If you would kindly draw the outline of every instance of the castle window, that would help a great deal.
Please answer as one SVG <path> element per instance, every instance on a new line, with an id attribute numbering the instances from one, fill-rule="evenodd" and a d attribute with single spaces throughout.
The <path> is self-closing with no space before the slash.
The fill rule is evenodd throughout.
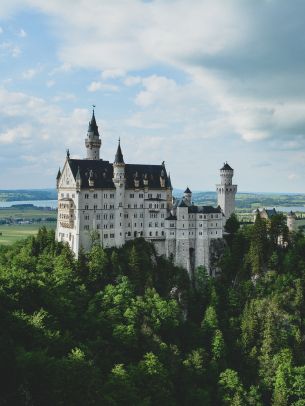
<path id="1" fill-rule="evenodd" d="M 143 198 L 144 196 L 141 192 L 139 195 L 139 198 Z"/>
<path id="2" fill-rule="evenodd" d="M 85 215 L 85 220 L 89 220 L 89 215 Z"/>
<path id="3" fill-rule="evenodd" d="M 134 198 L 134 194 L 130 194 L 130 198 Z"/>
<path id="4" fill-rule="evenodd" d="M 199 226 L 202 227 L 203 225 L 204 224 L 200 223 Z"/>
<path id="5" fill-rule="evenodd" d="M 114 194 L 112 194 L 114 193 L 110 194 L 110 198 L 114 198 Z"/>
<path id="6" fill-rule="evenodd" d="M 98 196 L 97 193 L 94 193 L 93 196 L 94 199 L 97 199 Z"/>
<path id="7" fill-rule="evenodd" d="M 213 214 L 211 214 L 211 218 L 213 218 Z"/>
<path id="8" fill-rule="evenodd" d="M 135 222 L 134 225 L 135 229 L 137 226 L 137 224 Z"/>
<path id="9" fill-rule="evenodd" d="M 114 238 L 116 236 L 114 234 L 110 234 L 110 238 Z"/>
<path id="10" fill-rule="evenodd" d="M 183 224 L 183 229 L 184 227 L 184 222 Z"/>
<path id="11" fill-rule="evenodd" d="M 161 227 L 164 227 L 164 223 L 161 223 Z"/>
<path id="12" fill-rule="evenodd" d="M 158 227 L 158 222 L 155 222 L 155 227 Z"/>
<path id="13" fill-rule="evenodd" d="M 140 208 L 143 208 L 145 206 L 142 204 L 140 204 Z"/>
<path id="14" fill-rule="evenodd" d="M 131 232 L 128 232 L 127 235 L 130 236 L 131 236 Z"/>
<path id="15" fill-rule="evenodd" d="M 164 208 L 164 203 L 162 203 L 160 207 L 163 208 Z"/>
<path id="16" fill-rule="evenodd" d="M 107 209 L 107 204 L 104 204 L 104 209 Z"/>
<path id="17" fill-rule="evenodd" d="M 112 219 L 114 218 L 114 214 L 110 214 L 109 218 Z"/>
<path id="18" fill-rule="evenodd" d="M 89 198 L 89 194 L 85 194 L 84 196 L 86 200 L 87 199 Z"/>
<path id="19" fill-rule="evenodd" d="M 107 224 L 104 224 L 104 229 L 107 229 L 108 228 Z"/>
<path id="20" fill-rule="evenodd" d="M 110 209 L 114 209 L 114 205 L 112 204 L 110 204 L 109 207 Z"/>
<path id="21" fill-rule="evenodd" d="M 163 237 L 164 235 L 164 231 L 163 230 L 161 234 L 162 234 Z"/>
<path id="22" fill-rule="evenodd" d="M 108 215 L 107 217 L 107 214 L 104 214 L 103 218 L 106 219 L 107 219 Z"/>
<path id="23" fill-rule="evenodd" d="M 152 236 L 152 232 L 149 232 L 149 236 Z"/>
<path id="24" fill-rule="evenodd" d="M 155 235 L 158 236 L 158 231 L 156 231 Z"/>
<path id="25" fill-rule="evenodd" d="M 137 208 L 137 204 L 134 204 L 134 208 Z"/>
<path id="26" fill-rule="evenodd" d="M 218 223 L 216 223 L 216 228 L 218 225 Z"/>
<path id="27" fill-rule="evenodd" d="M 88 205 L 85 205 L 85 210 L 88 210 L 89 206 L 88 208 Z"/>
<path id="28" fill-rule="evenodd" d="M 128 223 L 128 227 L 131 227 L 131 223 Z"/>
<path id="29" fill-rule="evenodd" d="M 157 196 L 157 198 L 161 198 L 161 194 L 158 193 Z"/>
<path id="30" fill-rule="evenodd" d="M 119 207 L 122 207 L 122 202 L 119 202 Z"/>
<path id="31" fill-rule="evenodd" d="M 137 213 L 135 213 L 134 216 L 134 218 L 137 218 Z"/>
<path id="32" fill-rule="evenodd" d="M 108 234 L 104 234 L 104 238 L 107 239 L 108 238 Z"/>
<path id="33" fill-rule="evenodd" d="M 128 218 L 128 214 L 124 214 L 124 218 Z"/>
<path id="34" fill-rule="evenodd" d="M 99 220 L 100 220 L 100 214 L 97 214 L 96 219 Z"/>
<path id="35" fill-rule="evenodd" d="M 152 194 L 148 194 L 148 198 L 151 199 L 152 198 Z"/>
<path id="36" fill-rule="evenodd" d="M 184 215 L 183 214 L 182 219 L 184 219 Z"/>
<path id="37" fill-rule="evenodd" d="M 161 213 L 161 218 L 164 218 L 164 213 Z"/>
<path id="38" fill-rule="evenodd" d="M 94 205 L 94 210 L 97 210 L 97 205 Z"/>
<path id="39" fill-rule="evenodd" d="M 141 228 L 143 225 L 143 223 L 140 223 Z"/>
<path id="40" fill-rule="evenodd" d="M 217 235 L 217 230 L 216 233 Z"/>
<path id="41" fill-rule="evenodd" d="M 143 218 L 144 217 L 143 213 L 140 213 L 140 218 Z"/>
<path id="42" fill-rule="evenodd" d="M 204 219 L 206 219 L 206 215 L 204 215 Z"/>
<path id="43" fill-rule="evenodd" d="M 152 204 L 150 202 L 149 207 L 150 208 L 152 208 Z"/>
<path id="44" fill-rule="evenodd" d="M 149 226 L 150 227 L 152 227 L 152 223 L 150 221 Z"/>
<path id="45" fill-rule="evenodd" d="M 108 198 L 108 194 L 104 194 L 104 198 Z"/>
<path id="46" fill-rule="evenodd" d="M 170 223 L 170 227 L 175 227 L 175 224 L 174 223 Z"/>
<path id="47" fill-rule="evenodd" d="M 97 227 L 95 228 L 100 229 L 100 224 L 97 224 Z"/>
<path id="48" fill-rule="evenodd" d="M 84 230 L 89 230 L 89 225 L 84 225 Z"/>
<path id="49" fill-rule="evenodd" d="M 112 224 L 110 224 L 110 229 L 113 229 L 114 227 L 114 225 Z"/>

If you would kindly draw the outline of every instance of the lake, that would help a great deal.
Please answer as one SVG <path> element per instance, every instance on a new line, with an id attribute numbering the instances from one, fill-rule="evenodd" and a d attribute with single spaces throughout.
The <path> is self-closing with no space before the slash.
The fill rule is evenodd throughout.
<path id="1" fill-rule="evenodd" d="M 0 208 L 2 208 L 11 207 L 12 205 L 29 204 L 33 204 L 34 206 L 41 207 L 50 207 L 56 209 L 57 207 L 57 200 L 30 200 L 26 201 L 0 201 Z"/>

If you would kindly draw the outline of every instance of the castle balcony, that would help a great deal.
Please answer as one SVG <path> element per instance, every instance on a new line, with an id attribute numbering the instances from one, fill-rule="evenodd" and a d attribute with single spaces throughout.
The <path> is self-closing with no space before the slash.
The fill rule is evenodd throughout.
<path id="1" fill-rule="evenodd" d="M 160 210 L 160 208 L 150 208 L 148 209 L 150 213 L 158 213 Z"/>

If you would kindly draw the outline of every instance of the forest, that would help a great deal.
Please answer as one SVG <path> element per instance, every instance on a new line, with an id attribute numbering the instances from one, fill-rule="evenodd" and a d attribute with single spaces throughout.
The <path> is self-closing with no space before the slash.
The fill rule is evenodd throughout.
<path id="1" fill-rule="evenodd" d="M 191 281 L 185 270 L 175 266 L 173 262 L 157 255 L 152 244 L 138 238 L 121 248 L 104 249 L 93 240 L 90 253 L 81 252 L 76 260 L 68 247 L 55 241 L 54 232 L 41 228 L 36 236 L 0 248 L 0 405 L 58 406 L 111 405 L 167 405 L 300 406 L 305 405 L 305 240 L 303 233 L 288 233 L 283 215 L 276 215 L 267 222 L 258 217 L 253 225 L 241 227 L 234 215 L 227 222 L 226 248 L 219 264 L 221 271 L 217 278 L 210 278 L 204 268 L 197 268 Z"/>

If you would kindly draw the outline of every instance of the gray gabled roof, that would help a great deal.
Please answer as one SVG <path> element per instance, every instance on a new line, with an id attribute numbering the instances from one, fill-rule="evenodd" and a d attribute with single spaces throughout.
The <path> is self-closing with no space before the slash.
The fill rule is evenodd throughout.
<path id="1" fill-rule="evenodd" d="M 191 194 L 192 193 L 190 189 L 189 188 L 188 186 L 184 192 L 186 194 Z"/>
<path id="2" fill-rule="evenodd" d="M 70 159 L 68 162 L 75 179 L 78 172 L 81 180 L 81 184 L 84 189 L 89 188 L 89 179 L 90 173 L 92 170 L 92 174 L 95 188 L 106 188 L 115 189 L 115 186 L 112 180 L 113 176 L 113 164 L 108 161 L 100 160 L 78 159 Z M 144 179 L 148 179 L 148 188 L 153 189 L 161 189 L 160 176 L 162 169 L 164 170 L 165 182 L 165 187 L 170 187 L 170 183 L 164 166 L 160 165 L 130 164 L 125 164 L 126 189 L 135 189 L 135 177 L 139 182 L 139 188 L 143 188 L 144 184 Z"/>
<path id="3" fill-rule="evenodd" d="M 215 208 L 216 207 L 210 206 L 198 206 L 192 205 L 191 207 L 190 205 L 188 212 L 191 213 L 202 213 L 204 214 L 221 213 L 221 209 L 219 206 Z"/>

